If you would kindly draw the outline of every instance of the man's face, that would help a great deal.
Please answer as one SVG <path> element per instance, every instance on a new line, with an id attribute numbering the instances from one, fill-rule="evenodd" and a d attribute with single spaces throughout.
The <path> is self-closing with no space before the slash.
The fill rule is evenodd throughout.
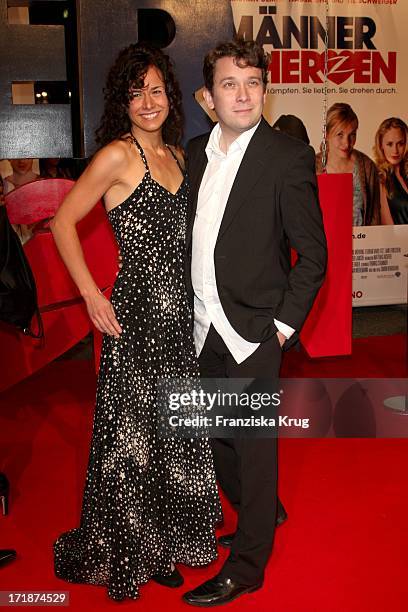
<path id="1" fill-rule="evenodd" d="M 262 77 L 262 70 L 251 66 L 239 67 L 232 57 L 224 57 L 216 61 L 214 72 L 214 83 L 212 93 L 205 89 L 203 93 L 208 106 L 216 111 L 222 131 L 232 138 L 236 138 L 242 133 L 250 129 L 256 125 L 261 117 L 265 100 L 265 92 Z"/>

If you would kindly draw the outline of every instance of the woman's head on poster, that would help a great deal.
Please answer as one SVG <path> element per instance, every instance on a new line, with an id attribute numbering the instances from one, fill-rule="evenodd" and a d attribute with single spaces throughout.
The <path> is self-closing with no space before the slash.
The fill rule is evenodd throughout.
<path id="1" fill-rule="evenodd" d="M 349 173 L 353 175 L 353 211 L 352 222 L 353 226 L 370 225 L 380 225 L 380 184 L 377 170 L 373 161 L 366 155 L 355 148 L 359 123 L 357 115 L 349 104 L 337 102 L 328 109 L 326 117 L 326 156 L 324 160 L 323 149 L 316 157 L 316 174 L 326 173 L 331 174 Z"/>
<path id="2" fill-rule="evenodd" d="M 379 174 L 381 186 L 381 224 L 408 224 L 408 126 L 401 118 L 391 117 L 383 121 L 379 127 L 375 136 L 374 155 Z"/>
<path id="3" fill-rule="evenodd" d="M 281 131 L 293 137 L 303 141 L 306 144 L 310 144 L 310 140 L 305 126 L 303 122 L 299 118 L 291 114 L 285 115 L 283 113 L 273 125 L 272 127 Z"/>
<path id="4" fill-rule="evenodd" d="M 336 164 L 336 160 L 345 160 L 350 159 L 356 142 L 357 132 L 359 124 L 357 116 L 349 104 L 343 103 L 334 103 L 328 110 L 326 120 L 326 141 L 328 154 L 331 159 L 331 163 Z"/>
<path id="5" fill-rule="evenodd" d="M 374 151 L 375 160 L 379 171 L 382 182 L 386 182 L 388 175 L 398 169 L 406 174 L 408 162 L 408 127 L 404 121 L 394 116 L 383 121 L 376 132 Z"/>

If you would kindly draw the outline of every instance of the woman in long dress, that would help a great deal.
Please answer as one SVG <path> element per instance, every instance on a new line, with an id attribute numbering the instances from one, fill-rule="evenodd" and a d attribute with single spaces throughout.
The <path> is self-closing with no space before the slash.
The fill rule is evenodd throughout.
<path id="1" fill-rule="evenodd" d="M 139 586 L 151 579 L 168 586 L 180 586 L 184 580 L 174 564 L 205 565 L 217 557 L 214 526 L 221 516 L 210 447 L 206 439 L 159 438 L 157 431 L 157 383 L 159 379 L 199 377 L 191 330 L 191 314 L 184 286 L 184 266 L 186 211 L 188 184 L 182 155 L 178 146 L 181 135 L 181 114 L 180 93 L 168 57 L 160 51 L 137 44 L 123 50 L 110 72 L 105 93 L 105 112 L 97 134 L 102 147 L 61 206 L 52 224 L 52 231 L 61 254 L 85 301 L 90 318 L 104 336 L 98 383 L 93 433 L 80 526 L 60 536 L 54 545 L 56 575 L 68 581 L 107 585 L 109 596 L 115 599 L 139 597 Z M 92 208 L 102 196 L 123 258 L 110 301 L 101 294 L 85 263 L 75 226 Z"/>

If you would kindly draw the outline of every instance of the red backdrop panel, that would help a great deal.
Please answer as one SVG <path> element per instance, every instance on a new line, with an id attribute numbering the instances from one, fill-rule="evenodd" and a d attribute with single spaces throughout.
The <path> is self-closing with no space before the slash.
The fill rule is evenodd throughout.
<path id="1" fill-rule="evenodd" d="M 301 334 L 302 343 L 310 357 L 316 358 L 321 357 L 351 354 L 352 326 L 352 223 L 353 189 L 351 174 L 323 174 L 318 177 L 319 195 L 327 241 L 328 251 L 328 261 L 326 278 L 303 328 Z"/>
<path id="2" fill-rule="evenodd" d="M 24 335 L 12 326 L 0 325 L 0 391 L 5 389 L 30 375 L 70 348 L 91 331 L 92 327 L 85 305 L 67 271 L 58 253 L 50 230 L 46 228 L 39 231 L 25 244 L 24 248 L 36 281 L 39 307 L 43 321 L 45 337 L 38 340 Z M 99 288 L 108 296 L 116 276 L 117 268 L 117 247 L 112 230 L 100 201 L 78 225 L 78 231 L 87 264 Z M 33 223 L 39 220 L 53 216 L 66 194 L 74 186 L 71 181 L 50 179 L 27 184 L 6 196 L 6 204 L 10 220 L 14 223 Z M 49 201 L 45 200 L 47 185 L 50 189 Z M 101 344 L 99 336 L 95 345 Z"/>

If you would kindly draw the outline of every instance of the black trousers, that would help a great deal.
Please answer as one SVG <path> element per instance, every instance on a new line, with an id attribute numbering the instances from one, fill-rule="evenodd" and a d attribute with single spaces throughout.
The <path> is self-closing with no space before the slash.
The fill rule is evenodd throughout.
<path id="1" fill-rule="evenodd" d="M 228 577 L 244 585 L 250 585 L 262 581 L 265 567 L 272 549 L 276 520 L 278 499 L 277 498 L 277 438 L 246 438 L 234 438 L 212 439 L 212 445 L 217 479 L 225 494 L 238 512 L 238 524 L 236 536 L 233 541 L 230 554 L 220 573 L 224 577 Z M 206 341 L 199 358 L 200 369 L 202 378 L 243 378 L 278 379 L 281 360 L 281 349 L 276 335 L 260 345 L 256 351 L 241 364 L 237 364 L 220 336 L 211 324 Z"/>

